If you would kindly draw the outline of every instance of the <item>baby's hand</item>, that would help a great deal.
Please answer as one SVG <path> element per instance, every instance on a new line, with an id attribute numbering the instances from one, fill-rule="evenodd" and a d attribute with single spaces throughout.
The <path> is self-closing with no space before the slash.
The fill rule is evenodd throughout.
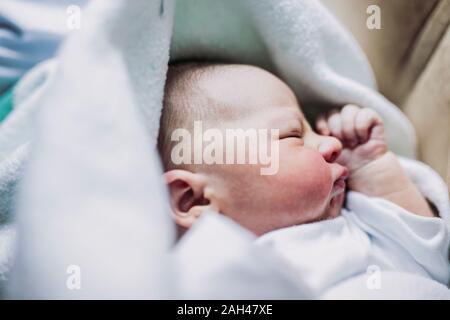
<path id="1" fill-rule="evenodd" d="M 320 134 L 333 136 L 339 139 L 343 145 L 343 149 L 341 154 L 336 161 L 349 169 L 351 173 L 383 155 L 387 152 L 387 146 L 384 134 L 384 128 L 382 120 L 376 112 L 371 109 L 361 108 L 354 105 L 347 105 L 340 111 L 334 111 L 327 117 L 323 116 L 319 117 L 316 123 L 317 130 Z"/>
<path id="2" fill-rule="evenodd" d="M 344 147 L 341 154 L 336 161 L 341 164 L 347 166 L 350 172 L 347 185 L 350 190 L 357 191 L 369 196 L 380 197 L 392 202 L 413 213 L 428 217 L 433 217 L 433 213 L 426 201 L 412 181 L 404 171 L 395 155 L 387 150 L 382 120 L 377 113 L 370 109 L 363 109 L 353 105 L 347 105 L 340 111 L 332 112 L 330 116 L 318 118 L 316 125 L 319 134 L 334 136 L 340 140 Z"/>

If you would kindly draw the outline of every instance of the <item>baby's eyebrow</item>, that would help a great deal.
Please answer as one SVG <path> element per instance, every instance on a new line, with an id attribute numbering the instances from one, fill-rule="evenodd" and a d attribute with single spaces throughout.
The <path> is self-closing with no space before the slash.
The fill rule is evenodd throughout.
<path id="1" fill-rule="evenodd" d="M 307 124 L 306 120 L 302 113 L 300 112 L 301 113 L 296 113 L 295 118 L 297 121 L 303 132 L 303 130 L 306 122 L 306 124 Z"/>
<path id="2" fill-rule="evenodd" d="M 306 122 L 304 118 L 302 116 L 299 122 L 300 122 L 300 127 L 301 133 L 304 133 L 305 128 L 305 124 Z"/>
<path id="3" fill-rule="evenodd" d="M 277 128 L 283 131 L 300 131 L 301 134 L 307 126 L 305 126 L 305 118 L 301 112 L 290 110 L 285 110 L 282 112 L 274 112 L 268 115 L 268 125 L 274 127 L 272 128 Z"/>
<path id="4" fill-rule="evenodd" d="M 305 127 L 304 123 L 304 119 L 301 117 L 295 117 L 291 118 L 285 123 L 286 127 L 289 131 L 299 131 L 299 133 L 303 133 Z"/>
<path id="5" fill-rule="evenodd" d="M 299 130 L 301 135 L 303 135 L 305 133 L 305 129 L 308 127 L 308 123 L 306 121 L 303 117 L 301 117 L 298 122 L 299 122 Z"/>

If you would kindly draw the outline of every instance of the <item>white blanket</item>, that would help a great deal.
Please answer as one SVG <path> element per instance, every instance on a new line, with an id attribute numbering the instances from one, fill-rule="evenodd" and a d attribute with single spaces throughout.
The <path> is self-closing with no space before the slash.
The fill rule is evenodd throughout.
<path id="1" fill-rule="evenodd" d="M 385 271 L 377 271 L 378 273 L 366 273 L 359 276 L 352 277 L 326 291 L 321 297 L 321 299 L 331 300 L 340 299 L 346 299 L 353 300 L 357 299 L 372 300 L 378 299 L 383 300 L 450 300 L 450 291 L 448 287 L 434 280 L 413 274 L 401 272 Z"/>
<path id="2" fill-rule="evenodd" d="M 19 235 L 12 291 L 18 297 L 135 297 L 142 298 L 171 296 L 170 284 L 171 273 L 165 255 L 173 241 L 173 228 L 166 209 L 167 199 L 159 178 L 161 172 L 153 148 L 156 142 L 165 76 L 170 54 L 172 59 L 206 58 L 261 65 L 275 71 L 289 83 L 307 105 L 333 105 L 352 103 L 376 109 L 385 118 L 390 145 L 399 154 L 413 156 L 415 147 L 414 133 L 410 124 L 402 114 L 376 91 L 373 77 L 366 59 L 351 37 L 316 0 L 179 1 L 175 10 L 174 1 L 117 0 L 113 1 L 93 1 L 83 13 L 83 28 L 70 36 L 60 51 L 57 68 L 41 67 L 20 82 L 14 93 L 15 111 L 0 126 L 0 206 L 3 216 L 10 217 L 12 207 L 17 219 Z M 85 291 L 71 291 L 66 288 L 67 265 L 79 265 L 87 276 Z M 28 151 L 30 141 L 33 146 L 18 197 L 14 191 Z M 12 194 L 15 206 L 10 206 Z"/>

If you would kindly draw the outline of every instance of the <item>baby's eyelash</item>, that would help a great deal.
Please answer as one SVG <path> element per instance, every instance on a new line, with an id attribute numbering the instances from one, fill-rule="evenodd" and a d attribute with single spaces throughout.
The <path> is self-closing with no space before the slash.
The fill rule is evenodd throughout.
<path id="1" fill-rule="evenodd" d="M 302 133 L 298 132 L 292 132 L 288 134 L 282 136 L 281 139 L 290 138 L 303 138 L 303 137 Z"/>

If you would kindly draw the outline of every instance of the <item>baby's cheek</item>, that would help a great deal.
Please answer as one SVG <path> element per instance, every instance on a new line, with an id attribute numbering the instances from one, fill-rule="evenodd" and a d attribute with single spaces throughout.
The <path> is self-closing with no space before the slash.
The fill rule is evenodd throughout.
<path id="1" fill-rule="evenodd" d="M 332 186 L 331 169 L 330 171 L 327 164 L 321 162 L 316 164 L 316 162 L 311 164 L 310 171 L 305 173 L 304 183 L 305 184 L 301 186 L 304 187 L 308 193 L 308 196 L 312 199 L 319 201 L 324 201 L 322 200 L 327 199 L 331 192 Z"/>
<path id="2" fill-rule="evenodd" d="M 311 210 L 322 206 L 325 200 L 327 200 L 332 189 L 333 181 L 329 165 L 317 151 L 308 148 L 304 148 L 296 159 L 291 159 L 289 165 L 285 172 L 285 178 L 289 180 L 289 186 L 295 194 L 291 195 L 297 197 L 302 201 L 302 206 L 306 209 Z"/>

